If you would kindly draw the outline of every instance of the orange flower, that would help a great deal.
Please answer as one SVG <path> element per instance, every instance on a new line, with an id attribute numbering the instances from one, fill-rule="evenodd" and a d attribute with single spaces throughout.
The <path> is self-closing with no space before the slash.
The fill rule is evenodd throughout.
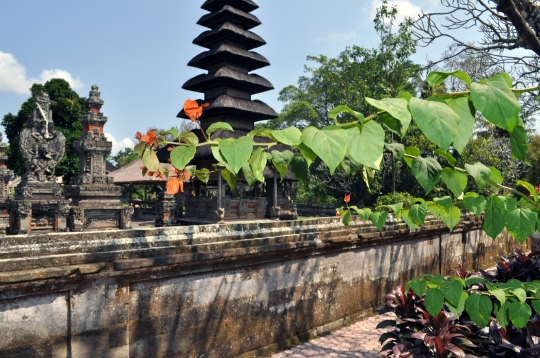
<path id="1" fill-rule="evenodd" d="M 141 170 L 145 170 L 147 168 L 145 166 L 141 166 L 140 168 Z"/>
<path id="2" fill-rule="evenodd" d="M 139 130 L 137 133 L 136 131 L 135 138 L 135 139 L 140 140 L 141 140 L 142 136 L 143 136 L 141 132 Z"/>
<path id="3" fill-rule="evenodd" d="M 156 177 L 156 178 L 160 179 L 164 179 L 163 175 L 159 170 L 158 173 L 157 171 L 155 175 Z"/>
<path id="4" fill-rule="evenodd" d="M 351 194 L 345 194 L 344 201 L 345 203 L 349 203 L 350 201 Z"/>
<path id="5" fill-rule="evenodd" d="M 337 211 L 335 216 L 338 217 L 340 216 L 340 213 L 338 212 Z"/>
<path id="6" fill-rule="evenodd" d="M 174 148 L 171 146 L 170 145 L 167 149 L 168 152 L 171 152 Z"/>
<path id="7" fill-rule="evenodd" d="M 153 171 L 147 171 L 147 173 L 146 174 L 151 177 L 156 173 Z"/>
<path id="8" fill-rule="evenodd" d="M 203 104 L 204 105 L 199 106 L 197 101 L 191 100 L 189 99 L 185 101 L 184 106 L 184 110 L 186 114 L 190 119 L 193 122 L 197 121 L 202 114 L 203 112 L 203 108 L 207 107 L 211 104 L 207 103 Z"/>
<path id="9" fill-rule="evenodd" d="M 156 134 L 152 131 L 148 131 L 146 135 L 142 136 L 140 139 L 141 141 L 153 146 L 157 147 L 158 146 Z"/>

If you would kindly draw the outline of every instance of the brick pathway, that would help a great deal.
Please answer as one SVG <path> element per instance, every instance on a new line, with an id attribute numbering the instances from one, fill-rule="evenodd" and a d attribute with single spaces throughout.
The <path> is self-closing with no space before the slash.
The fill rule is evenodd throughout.
<path id="1" fill-rule="evenodd" d="M 370 358 L 383 357 L 380 353 L 381 346 L 378 341 L 380 335 L 389 329 L 376 329 L 377 324 L 382 321 L 393 317 L 394 313 L 389 313 L 382 315 L 374 316 L 359 322 L 323 337 L 318 338 L 272 356 L 272 358 L 283 358 L 326 357 L 330 358 L 337 357 L 366 357 Z"/>

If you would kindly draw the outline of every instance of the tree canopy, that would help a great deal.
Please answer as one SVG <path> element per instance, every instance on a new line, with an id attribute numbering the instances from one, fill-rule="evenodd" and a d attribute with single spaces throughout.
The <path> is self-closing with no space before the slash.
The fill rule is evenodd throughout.
<path id="1" fill-rule="evenodd" d="M 43 84 L 35 84 L 30 88 L 33 96 L 35 93 L 44 92 L 48 94 L 51 100 L 51 107 L 55 128 L 63 133 L 66 139 L 65 155 L 58 165 L 55 170 L 55 175 L 59 176 L 63 176 L 64 181 L 69 181 L 71 176 L 79 174 L 79 157 L 72 144 L 81 137 L 82 131 L 82 125 L 80 121 L 82 114 L 86 111 L 85 102 L 85 98 L 80 97 L 76 92 L 72 90 L 68 82 L 62 79 L 52 79 Z M 25 127 L 34 107 L 35 103 L 34 99 L 31 97 L 22 104 L 20 109 L 16 115 L 9 113 L 5 115 L 2 120 L 9 146 L 6 152 L 8 158 L 6 165 L 18 175 L 22 175 L 26 173 L 26 164 L 19 150 L 19 137 L 21 132 Z"/>

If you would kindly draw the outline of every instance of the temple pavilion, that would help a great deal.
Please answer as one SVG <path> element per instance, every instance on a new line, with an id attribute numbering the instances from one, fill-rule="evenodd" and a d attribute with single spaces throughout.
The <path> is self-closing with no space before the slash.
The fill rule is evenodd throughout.
<path id="1" fill-rule="evenodd" d="M 201 17 L 197 24 L 208 28 L 192 42 L 197 45 L 207 49 L 192 59 L 187 65 L 208 71 L 187 81 L 182 87 L 187 90 L 203 93 L 204 99 L 198 100 L 199 104 L 209 103 L 200 120 L 202 128 L 206 129 L 215 122 L 226 122 L 234 128 L 234 132 L 218 130 L 211 135 L 211 139 L 220 138 L 236 138 L 247 135 L 254 127 L 255 122 L 277 118 L 278 114 L 269 106 L 260 100 L 252 99 L 252 96 L 275 88 L 268 80 L 251 72 L 270 65 L 266 58 L 253 50 L 266 44 L 262 38 L 250 30 L 261 24 L 260 20 L 251 13 L 259 7 L 252 0 L 207 0 L 201 7 L 209 13 Z M 191 192 L 195 191 L 195 196 L 187 195 L 185 202 L 185 220 L 195 219 L 213 221 L 248 219 L 261 219 L 267 217 L 296 218 L 296 209 L 288 197 L 295 179 L 290 171 L 282 184 L 277 181 L 278 173 L 271 167 L 267 167 L 264 173 L 266 181 L 264 185 L 255 185 L 254 189 L 247 188 L 240 172 L 237 190 L 231 191 L 221 179 L 221 173 L 214 173 L 207 185 L 194 179 Z M 214 169 L 215 160 L 209 146 L 198 147 L 194 159 L 189 163 L 201 168 Z M 169 153 L 165 147 L 158 154 L 160 161 L 166 163 L 169 158 Z M 188 119 L 182 108 L 176 117 Z M 200 130 L 194 130 L 202 143 L 204 139 Z M 275 198 L 280 209 L 273 211 Z M 269 139 L 255 137 L 261 143 Z"/>

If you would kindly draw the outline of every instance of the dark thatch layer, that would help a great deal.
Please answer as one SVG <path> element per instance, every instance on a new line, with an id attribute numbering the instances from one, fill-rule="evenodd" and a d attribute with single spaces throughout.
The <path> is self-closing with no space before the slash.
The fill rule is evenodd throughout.
<path id="1" fill-rule="evenodd" d="M 212 12 L 221 9 L 223 6 L 228 5 L 232 6 L 246 12 L 250 12 L 255 10 L 260 7 L 251 0 L 208 0 L 200 7 L 203 9 Z"/>
<path id="2" fill-rule="evenodd" d="M 204 15 L 196 24 L 207 27 L 212 29 L 212 28 L 225 22 L 232 22 L 237 24 L 248 30 L 260 25 L 261 23 L 259 19 L 255 16 L 246 12 L 240 10 L 226 4 L 221 10 Z"/>
<path id="3" fill-rule="evenodd" d="M 188 64 L 190 66 L 206 70 L 208 67 L 224 61 L 228 61 L 239 64 L 245 67 L 250 71 L 265 67 L 270 65 L 269 61 L 264 56 L 252 51 L 247 51 L 227 44 L 223 44 L 218 47 L 209 51 L 206 51 L 193 58 Z"/>
<path id="4" fill-rule="evenodd" d="M 247 50 L 251 50 L 258 47 L 265 45 L 266 43 L 260 36 L 250 31 L 247 31 L 229 22 L 226 22 L 214 30 L 206 31 L 197 37 L 193 42 L 195 44 L 210 49 L 212 48 L 212 46 L 225 40 L 231 40 L 245 45 Z"/>
<path id="5" fill-rule="evenodd" d="M 196 153 L 194 158 L 190 163 L 196 165 L 199 161 L 208 160 L 215 160 L 212 153 L 210 146 L 201 146 L 196 148 Z M 214 139 L 219 138 L 223 139 L 232 138 L 236 139 L 242 136 L 245 136 L 250 132 L 242 130 L 229 131 L 223 130 L 219 130 L 211 134 L 210 139 Z M 160 149 L 157 153 L 157 157 L 161 163 L 167 163 L 170 156 L 169 147 L 174 147 L 171 144 Z M 269 152 L 275 150 L 279 151 L 292 150 L 288 145 L 276 145 L 267 150 Z M 268 167 L 266 167 L 263 174 L 266 179 L 274 179 L 274 173 L 272 169 Z M 254 141 L 261 143 L 268 143 L 273 141 L 269 138 L 256 136 Z M 200 130 L 196 128 L 196 130 L 191 131 L 196 134 L 201 144 L 205 140 Z M 286 176 L 286 180 L 297 180 L 289 169 Z"/>
<path id="6" fill-rule="evenodd" d="M 249 122 L 254 122 L 264 120 L 277 118 L 278 114 L 269 106 L 263 102 L 258 100 L 247 100 L 231 97 L 227 95 L 222 95 L 210 102 L 210 106 L 204 109 L 204 113 L 201 119 L 202 122 L 206 118 L 218 116 L 232 116 L 245 118 Z M 183 118 L 188 119 L 183 109 L 182 109 L 177 116 L 179 118 Z"/>
<path id="7" fill-rule="evenodd" d="M 270 82 L 261 76 L 254 74 L 248 74 L 226 67 L 222 67 L 215 73 L 199 75 L 187 81 L 182 88 L 188 90 L 198 92 L 204 92 L 222 86 L 236 88 L 251 94 L 255 94 L 267 91 L 274 88 Z"/>

